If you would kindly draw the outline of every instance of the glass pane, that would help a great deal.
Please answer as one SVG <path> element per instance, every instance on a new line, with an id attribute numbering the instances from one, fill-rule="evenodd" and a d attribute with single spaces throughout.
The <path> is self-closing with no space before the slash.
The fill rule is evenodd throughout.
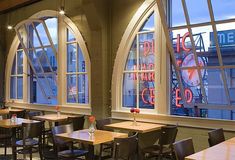
<path id="1" fill-rule="evenodd" d="M 222 55 L 223 65 L 235 65 L 235 22 L 231 23 L 220 24 L 216 25 L 217 31 L 217 35 L 220 48 L 221 54 Z"/>
<path id="2" fill-rule="evenodd" d="M 67 42 L 76 41 L 76 39 L 73 33 L 68 29 L 67 30 Z"/>
<path id="3" fill-rule="evenodd" d="M 139 31 L 141 32 L 142 31 L 150 31 L 154 30 L 154 13 L 152 13 L 146 20 L 142 26 Z"/>
<path id="4" fill-rule="evenodd" d="M 41 65 L 45 73 L 48 72 L 52 72 L 52 70 L 50 68 L 50 64 L 48 62 L 47 58 L 44 53 L 43 53 L 39 60 L 40 60 Z"/>
<path id="5" fill-rule="evenodd" d="M 48 75 L 46 76 L 50 87 L 52 91 L 52 94 L 55 96 L 57 96 L 57 85 L 56 76 L 53 74 Z"/>
<path id="6" fill-rule="evenodd" d="M 68 44 L 67 47 L 67 72 L 76 72 L 76 68 L 77 58 L 76 60 L 77 52 L 76 43 L 72 43 L 74 44 Z"/>
<path id="7" fill-rule="evenodd" d="M 23 77 L 17 77 L 17 99 L 22 99 L 23 97 Z"/>
<path id="8" fill-rule="evenodd" d="M 227 99 L 225 92 L 224 85 L 222 78 L 221 71 L 218 69 L 208 69 L 204 71 L 206 71 L 206 75 L 203 79 L 203 84 L 204 82 L 205 89 L 207 96 L 207 100 L 209 104 L 228 104 Z"/>
<path id="9" fill-rule="evenodd" d="M 42 89 L 45 93 L 45 96 L 49 99 L 51 99 L 53 95 L 52 92 L 50 85 L 49 87 L 49 82 L 47 80 L 44 76 L 45 75 L 38 75 L 38 77 L 37 82 L 40 83 Z"/>
<path id="10" fill-rule="evenodd" d="M 80 47 L 79 46 L 78 44 L 77 48 L 78 46 L 78 65 L 77 63 L 78 70 L 77 68 L 78 72 L 86 72 L 86 66 L 82 51 Z"/>
<path id="11" fill-rule="evenodd" d="M 44 27 L 42 23 L 38 23 L 34 22 L 34 24 L 36 28 L 38 33 L 39 33 L 40 39 L 43 45 L 43 46 L 50 45 L 49 38 L 48 40 L 48 35 L 47 35 Z"/>
<path id="12" fill-rule="evenodd" d="M 12 66 L 11 75 L 15 75 L 16 73 L 16 57 L 15 55 L 14 60 L 12 64 Z"/>
<path id="13" fill-rule="evenodd" d="M 36 73 L 42 73 L 42 70 L 40 65 L 38 61 L 38 59 L 32 50 L 29 50 L 29 58 L 31 62 Z"/>
<path id="14" fill-rule="evenodd" d="M 154 68 L 155 57 L 154 48 L 154 32 L 149 33 L 139 34 L 139 69 L 142 70 L 153 70 Z"/>
<path id="15" fill-rule="evenodd" d="M 139 108 L 152 109 L 154 109 L 155 93 L 154 75 L 154 72 L 150 72 L 148 73 L 140 73 L 139 76 Z"/>
<path id="16" fill-rule="evenodd" d="M 221 20 L 235 18 L 235 14 L 234 10 L 235 6 L 235 1 L 233 0 L 211 0 L 213 8 L 213 9 L 215 20 Z"/>
<path id="17" fill-rule="evenodd" d="M 235 95 L 234 97 L 235 93 L 235 68 L 228 68 L 226 69 L 225 70 L 225 77 L 227 82 L 227 86 L 229 91 L 230 96 L 231 104 L 235 104 Z"/>
<path id="18" fill-rule="evenodd" d="M 137 88 L 137 73 L 124 73 L 123 77 L 123 81 L 122 96 L 122 102 L 123 107 L 133 108 L 137 107 L 137 99 L 136 94 L 137 90 L 136 86 Z"/>
<path id="19" fill-rule="evenodd" d="M 18 51 L 17 54 L 17 74 L 23 74 L 23 51 Z"/>
<path id="20" fill-rule="evenodd" d="M 135 38 L 130 49 L 128 57 L 125 68 L 125 70 L 136 70 L 137 68 L 137 51 L 136 38 Z"/>
<path id="21" fill-rule="evenodd" d="M 205 0 L 186 0 L 186 4 L 189 16 L 190 22 L 192 24 L 207 22 L 210 22 L 210 17 L 207 1 Z"/>
<path id="22" fill-rule="evenodd" d="M 171 17 L 172 21 L 170 26 L 174 27 L 177 26 L 186 25 L 186 22 L 184 13 L 182 5 L 181 0 L 170 0 L 172 4 Z"/>
<path id="23" fill-rule="evenodd" d="M 58 41 L 58 19 L 56 18 L 49 18 L 45 20 L 46 25 L 50 35 L 52 39 L 53 43 L 57 49 Z"/>
<path id="24" fill-rule="evenodd" d="M 235 120 L 234 119 L 234 111 L 230 110 L 222 110 L 208 109 L 208 118 L 219 119 Z"/>
<path id="25" fill-rule="evenodd" d="M 78 75 L 77 79 L 78 81 L 78 103 L 88 104 L 89 99 L 89 95 L 88 80 L 88 76 L 85 74 L 81 74 L 83 75 Z"/>
<path id="26" fill-rule="evenodd" d="M 16 77 L 11 77 L 10 82 L 10 98 L 12 99 L 16 99 L 16 93 L 17 89 L 16 84 Z"/>
<path id="27" fill-rule="evenodd" d="M 41 45 L 38 38 L 37 34 L 32 24 L 28 26 L 28 31 L 27 29 L 28 33 L 28 38 L 30 42 L 31 45 L 30 46 L 29 48 L 32 48 L 31 44 L 32 46 L 33 44 L 33 47 L 40 47 Z"/>
<path id="28" fill-rule="evenodd" d="M 196 50 L 198 57 L 200 57 L 203 63 L 198 64 L 201 66 L 219 66 L 219 62 L 216 49 L 215 42 L 213 34 L 212 26 L 205 26 L 203 27 L 198 27 L 192 28 L 192 31 L 195 44 Z"/>
<path id="29" fill-rule="evenodd" d="M 55 55 L 53 49 L 50 47 L 46 47 L 48 48 L 44 48 L 44 49 L 46 53 L 47 59 L 48 59 L 51 66 L 54 72 L 58 71 L 57 70 L 57 63 Z"/>
<path id="30" fill-rule="evenodd" d="M 28 35 L 25 29 L 25 26 L 23 25 L 18 29 L 19 37 L 22 41 L 25 47 L 29 47 L 28 46 L 27 38 L 24 37 L 29 37 L 26 35 Z"/>
<path id="31" fill-rule="evenodd" d="M 70 103 L 75 103 L 78 101 L 76 100 L 77 94 L 76 80 L 76 76 L 75 74 L 73 75 L 67 75 L 67 102 Z"/>

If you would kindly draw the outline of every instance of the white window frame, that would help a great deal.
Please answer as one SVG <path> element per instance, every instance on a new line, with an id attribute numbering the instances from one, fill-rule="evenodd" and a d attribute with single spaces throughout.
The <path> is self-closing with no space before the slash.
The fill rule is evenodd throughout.
<path id="1" fill-rule="evenodd" d="M 43 17 L 58 17 L 58 31 L 60 35 L 58 37 L 58 58 L 57 62 L 59 67 L 57 72 L 58 76 L 58 87 L 57 94 L 58 106 L 62 106 L 61 107 L 62 112 L 82 114 L 91 115 L 91 75 L 90 70 L 91 70 L 89 54 L 84 40 L 80 32 L 77 27 L 69 18 L 64 15 L 60 15 L 57 11 L 48 10 L 44 10 L 37 13 L 30 17 L 29 19 L 39 19 Z M 82 51 L 86 65 L 86 70 L 88 78 L 89 92 L 89 104 L 80 104 L 76 103 L 70 104 L 67 103 L 67 91 L 67 84 L 66 77 L 67 67 L 66 63 L 67 59 L 67 54 L 59 54 L 62 53 L 67 53 L 66 38 L 67 40 L 66 33 L 66 28 L 70 28 L 73 32 L 76 39 Z M 5 96 L 7 105 L 11 105 L 15 107 L 24 108 L 35 109 L 49 111 L 55 111 L 55 107 L 48 107 L 48 105 L 42 104 L 33 104 L 29 103 L 29 93 L 30 87 L 25 87 L 25 84 L 28 84 L 28 75 L 23 73 L 23 100 L 16 100 L 13 102 L 10 98 L 10 80 L 11 70 L 17 48 L 20 42 L 16 35 L 11 46 L 8 54 L 5 73 L 6 91 Z M 28 57 L 24 56 L 24 62 L 23 60 L 24 68 L 23 66 L 24 73 L 28 73 L 29 67 L 27 63 L 27 58 Z M 22 20 L 19 24 L 24 22 Z"/>

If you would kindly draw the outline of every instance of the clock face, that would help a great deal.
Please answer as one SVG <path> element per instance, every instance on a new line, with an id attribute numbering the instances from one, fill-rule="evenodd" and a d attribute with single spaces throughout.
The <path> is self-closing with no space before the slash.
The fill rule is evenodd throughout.
<path id="1" fill-rule="evenodd" d="M 182 77 L 185 83 L 189 85 L 190 86 L 198 86 L 200 82 L 200 81 L 197 69 L 193 68 L 188 68 L 190 69 L 184 69 L 181 71 Z M 182 63 L 182 67 L 196 67 L 196 65 L 195 61 L 194 56 L 193 54 L 189 54 L 189 55 L 185 57 Z M 200 67 L 203 67 L 204 66 L 204 62 L 202 58 L 200 57 L 198 57 L 198 62 Z M 201 75 L 203 76 L 205 72 L 205 70 L 203 69 L 201 69 Z"/>

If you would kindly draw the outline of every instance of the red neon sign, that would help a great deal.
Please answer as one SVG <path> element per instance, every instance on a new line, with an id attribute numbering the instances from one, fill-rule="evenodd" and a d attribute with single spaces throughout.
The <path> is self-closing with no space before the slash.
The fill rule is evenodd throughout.
<path id="1" fill-rule="evenodd" d="M 180 43 L 182 43 L 182 48 L 185 52 L 189 53 L 187 52 L 190 52 L 191 48 L 187 48 L 185 44 L 185 41 L 188 36 L 189 38 L 189 32 L 188 32 L 184 34 L 182 38 L 182 42 L 180 42 L 180 38 L 181 40 L 180 35 L 179 33 L 177 36 L 177 40 L 176 49 L 177 53 L 180 53 Z"/>
<path id="2" fill-rule="evenodd" d="M 154 100 L 155 96 L 154 92 L 154 88 L 144 88 L 142 91 L 141 96 L 142 100 L 145 104 L 149 104 L 154 105 Z M 149 96 L 149 99 L 146 99 L 146 94 L 148 98 Z"/>
<path id="3" fill-rule="evenodd" d="M 192 91 L 188 88 L 184 90 L 184 92 L 185 98 L 187 103 L 191 103 L 193 99 L 193 95 Z M 176 96 L 175 100 L 176 98 L 176 107 L 181 108 L 182 106 L 182 104 L 179 104 L 179 101 L 182 100 L 182 99 L 179 94 L 180 93 L 180 89 L 178 87 L 175 92 Z"/>
<path id="4" fill-rule="evenodd" d="M 150 53 L 152 53 L 153 55 L 154 51 L 154 40 L 150 41 L 152 42 L 146 41 L 144 41 L 144 46 L 143 44 L 144 50 L 144 54 L 143 52 L 144 56 L 146 56 Z"/>

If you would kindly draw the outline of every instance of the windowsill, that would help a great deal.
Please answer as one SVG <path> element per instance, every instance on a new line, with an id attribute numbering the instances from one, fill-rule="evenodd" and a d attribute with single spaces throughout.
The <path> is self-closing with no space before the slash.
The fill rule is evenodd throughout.
<path id="1" fill-rule="evenodd" d="M 10 103 L 10 102 L 6 104 L 6 106 L 10 106 L 14 108 L 18 108 L 32 110 L 39 110 L 51 112 L 55 112 L 55 107 L 54 105 L 38 104 L 32 104 L 20 102 Z M 66 105 L 60 105 L 61 111 L 63 113 L 72 114 L 87 115 L 91 115 L 91 108 L 87 105 L 77 106 L 73 105 L 75 106 L 64 104 Z"/>
<path id="2" fill-rule="evenodd" d="M 180 126 L 185 127 L 200 128 L 205 129 L 222 128 L 227 131 L 235 131 L 235 121 L 231 120 L 225 120 L 211 119 L 196 117 L 187 117 L 170 115 L 166 115 L 154 113 L 140 113 L 140 114 L 135 117 L 137 117 L 137 121 L 141 121 L 154 123 L 167 124 L 177 124 Z M 120 120 L 132 120 L 132 114 L 128 111 L 117 110 L 113 110 L 112 113 L 112 118 Z"/>

